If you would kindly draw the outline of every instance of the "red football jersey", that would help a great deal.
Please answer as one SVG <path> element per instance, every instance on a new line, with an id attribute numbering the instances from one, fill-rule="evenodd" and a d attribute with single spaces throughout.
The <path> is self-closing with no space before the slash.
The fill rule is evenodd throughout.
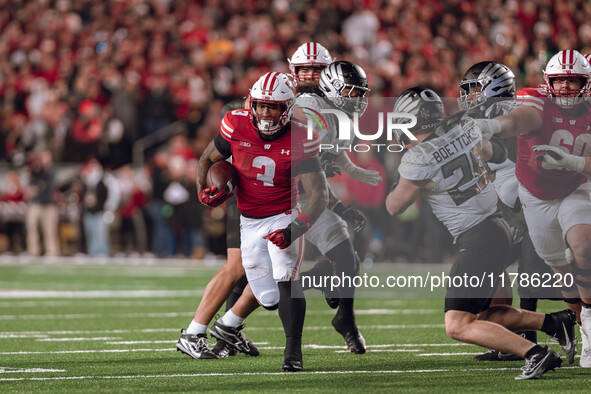
<path id="1" fill-rule="evenodd" d="M 560 107 L 547 97 L 545 88 L 526 88 L 517 92 L 517 100 L 518 104 L 532 107 L 539 111 L 543 118 L 542 127 L 525 135 L 519 135 L 517 139 L 518 145 L 516 169 L 516 175 L 521 184 L 534 196 L 542 200 L 562 199 L 571 193 L 587 179 L 584 175 L 574 171 L 560 170 L 547 170 L 542 167 L 542 163 L 536 160 L 536 155 L 531 148 L 536 145 L 549 145 L 566 149 L 568 153 L 580 156 L 591 156 L 591 114 L 588 103 L 582 104 L 587 106 L 587 112 L 577 117 L 571 117 Z"/>
<path id="2" fill-rule="evenodd" d="M 292 126 L 290 130 L 274 141 L 266 141 L 260 138 L 251 120 L 249 110 L 235 110 L 227 113 L 221 123 L 220 135 L 231 145 L 232 162 L 239 175 L 239 186 L 237 190 L 238 207 L 240 212 L 248 216 L 259 217 L 270 216 L 284 212 L 294 207 L 299 199 L 297 186 L 299 178 L 299 167 L 302 161 L 318 156 L 321 141 L 319 136 L 315 131 L 312 139 L 307 139 L 307 133 L 305 129 Z"/>

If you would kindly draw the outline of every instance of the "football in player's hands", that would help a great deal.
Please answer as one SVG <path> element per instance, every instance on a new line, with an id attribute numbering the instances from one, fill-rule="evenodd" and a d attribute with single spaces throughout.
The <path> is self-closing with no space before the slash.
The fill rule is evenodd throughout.
<path id="1" fill-rule="evenodd" d="M 206 187 L 216 187 L 220 191 L 226 190 L 230 195 L 238 184 L 238 173 L 233 165 L 226 161 L 218 161 L 211 165 L 206 176 Z"/>

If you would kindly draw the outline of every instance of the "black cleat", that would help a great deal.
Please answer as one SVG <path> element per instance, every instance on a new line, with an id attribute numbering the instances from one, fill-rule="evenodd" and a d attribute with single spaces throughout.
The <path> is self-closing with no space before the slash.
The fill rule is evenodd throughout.
<path id="1" fill-rule="evenodd" d="M 524 360 L 524 358 L 510 353 L 500 352 L 492 349 L 482 354 L 478 355 L 474 357 L 474 361 L 517 361 Z"/>
<path id="2" fill-rule="evenodd" d="M 344 339 L 348 349 L 352 352 L 356 354 L 364 354 L 366 351 L 366 343 L 364 338 L 358 329 L 354 322 L 351 324 L 347 324 L 341 325 L 338 321 L 338 313 L 332 321 L 332 324 L 336 331 L 342 335 Z"/>
<path id="3" fill-rule="evenodd" d="M 536 379 L 541 377 L 546 372 L 560 367 L 562 363 L 562 359 L 554 350 L 550 349 L 546 345 L 544 352 L 535 354 L 526 360 L 526 365 L 521 368 L 523 372 L 514 379 L 521 380 Z"/>
<path id="4" fill-rule="evenodd" d="M 299 372 L 303 371 L 303 367 L 302 362 L 301 360 L 290 359 L 286 359 L 282 365 L 282 371 L 287 372 Z"/>
<path id="5" fill-rule="evenodd" d="M 560 346 L 566 357 L 566 361 L 570 364 L 573 364 L 577 349 L 577 345 L 578 343 L 575 334 L 576 315 L 572 310 L 568 309 L 550 314 L 555 323 L 556 331 L 553 335 L 558 341 Z"/>
<path id="6" fill-rule="evenodd" d="M 212 351 L 214 354 L 218 355 L 219 358 L 222 358 L 235 355 L 239 352 L 236 350 L 236 348 L 221 340 L 218 340 Z"/>
<path id="7" fill-rule="evenodd" d="M 256 346 L 246 337 L 242 331 L 244 325 L 237 327 L 231 327 L 223 325 L 217 320 L 210 329 L 210 335 L 220 340 L 225 342 L 239 351 L 250 356 L 258 356 L 260 353 Z"/>
<path id="8" fill-rule="evenodd" d="M 366 343 L 364 338 L 358 329 L 353 329 L 355 330 L 350 331 L 344 335 L 344 339 L 347 346 L 352 353 L 359 354 L 364 354 L 366 351 Z"/>
<path id="9" fill-rule="evenodd" d="M 200 334 L 196 335 L 188 334 L 185 329 L 181 329 L 181 336 L 176 345 L 178 351 L 191 357 L 195 359 L 217 359 L 220 357 L 209 349 L 206 342 L 206 338 L 207 338 L 205 334 Z"/>

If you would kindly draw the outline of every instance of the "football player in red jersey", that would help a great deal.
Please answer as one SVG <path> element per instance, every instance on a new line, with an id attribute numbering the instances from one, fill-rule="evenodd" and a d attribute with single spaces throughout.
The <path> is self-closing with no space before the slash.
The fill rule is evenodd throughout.
<path id="1" fill-rule="evenodd" d="M 224 303 L 227 313 L 236 303 L 240 316 L 246 316 L 259 306 L 251 291 L 241 298 L 244 289 L 247 283 L 240 252 L 240 236 L 239 215 L 236 198 L 234 196 L 226 201 L 227 229 L 227 261 L 223 266 L 211 279 L 206 286 L 194 316 L 187 328 L 181 330 L 181 335 L 176 345 L 177 350 L 195 359 L 215 359 L 235 355 L 239 351 L 251 356 L 257 356 L 259 351 L 238 328 L 236 335 L 241 341 L 230 344 L 219 339 L 214 348 L 210 350 L 207 343 L 207 326 Z M 236 109 L 250 109 L 248 100 L 242 99 L 236 99 L 225 105 L 220 113 L 222 118 L 229 112 Z"/>
<path id="2" fill-rule="evenodd" d="M 515 172 L 520 183 L 519 194 L 532 242 L 538 255 L 558 273 L 567 278 L 572 274 L 579 294 L 570 291 L 571 307 L 580 318 L 583 349 L 579 365 L 591 368 L 591 350 L 589 339 L 591 332 L 591 183 L 588 179 L 591 174 L 591 109 L 588 99 L 591 87 L 591 65 L 577 50 L 564 50 L 551 57 L 544 72 L 545 88 L 525 88 L 517 93 L 518 107 L 506 115 L 490 120 L 478 120 L 484 134 L 497 134 L 504 138 L 518 135 L 518 158 Z M 582 301 L 582 310 L 575 303 L 578 294 Z"/>
<path id="3" fill-rule="evenodd" d="M 251 110 L 237 110 L 229 112 L 222 121 L 220 133 L 208 146 L 201 157 L 197 181 L 200 202 L 210 206 L 218 206 L 231 195 L 227 190 L 218 191 L 215 187 L 205 188 L 205 178 L 210 165 L 231 156 L 239 177 L 239 185 L 236 191 L 241 225 L 241 249 L 243 262 L 250 288 L 259 304 L 268 309 L 279 309 L 279 314 L 286 334 L 286 344 L 282 369 L 286 371 L 302 371 L 301 338 L 305 313 L 305 302 L 299 279 L 299 270 L 303 254 L 303 234 L 308 231 L 327 205 L 327 184 L 318 156 L 320 138 L 315 132 L 312 140 L 307 139 L 306 130 L 293 128 L 290 122 L 293 110 L 294 98 L 293 86 L 286 75 L 274 71 L 262 76 L 253 86 L 250 93 Z M 226 325 L 226 315 L 234 311 L 233 307 L 227 314 L 215 323 L 209 331 L 212 335 L 221 339 L 233 340 L 233 327 L 245 316 L 229 315 L 230 325 Z M 302 182 L 309 200 L 302 209 L 298 204 L 298 180 Z"/>

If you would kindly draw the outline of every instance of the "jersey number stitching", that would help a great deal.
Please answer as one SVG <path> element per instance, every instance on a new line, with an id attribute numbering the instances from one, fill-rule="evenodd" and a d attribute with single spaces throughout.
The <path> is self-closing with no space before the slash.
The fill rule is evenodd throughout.
<path id="1" fill-rule="evenodd" d="M 264 156 L 258 156 L 253 159 L 252 166 L 256 168 L 262 169 L 264 166 L 264 173 L 260 174 L 257 174 L 257 180 L 263 181 L 263 186 L 270 186 L 270 187 L 274 186 L 273 179 L 275 174 L 276 164 L 271 158 Z"/>
<path id="2" fill-rule="evenodd" d="M 457 206 L 460 205 L 481 192 L 485 188 L 489 181 L 488 173 L 485 166 L 480 164 L 480 160 L 472 154 L 472 161 L 469 159 L 467 154 L 464 154 L 445 164 L 441 168 L 444 178 L 448 178 L 452 176 L 458 168 L 462 171 L 462 177 L 460 180 L 448 193 Z M 465 190 L 460 190 L 462 186 L 463 186 L 475 178 L 479 178 L 475 185 Z"/>

